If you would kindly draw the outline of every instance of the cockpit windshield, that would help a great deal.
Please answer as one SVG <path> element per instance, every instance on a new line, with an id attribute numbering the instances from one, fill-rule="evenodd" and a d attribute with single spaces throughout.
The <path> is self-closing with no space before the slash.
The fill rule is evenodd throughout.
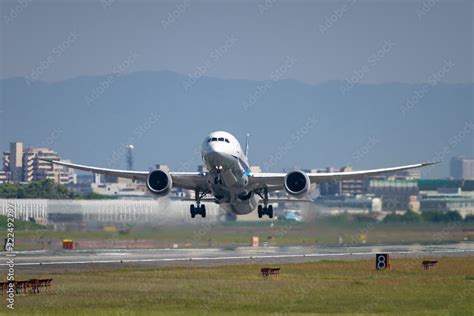
<path id="1" fill-rule="evenodd" d="M 216 138 L 218 137 L 209 137 L 207 141 L 208 143 L 217 141 L 222 142 L 230 143 L 229 139 L 222 137 Z"/>

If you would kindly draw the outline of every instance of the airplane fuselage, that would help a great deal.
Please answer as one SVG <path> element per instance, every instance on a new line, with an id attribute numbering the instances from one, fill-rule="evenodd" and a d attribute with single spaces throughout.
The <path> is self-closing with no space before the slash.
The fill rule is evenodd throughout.
<path id="1" fill-rule="evenodd" d="M 222 131 L 217 131 L 209 134 L 205 139 L 201 147 L 202 160 L 208 171 L 207 179 L 211 192 L 215 197 L 218 203 L 229 208 L 233 212 L 237 214 L 247 214 L 253 211 L 256 207 L 258 203 L 258 197 L 253 192 L 249 192 L 248 187 L 250 172 L 250 168 L 247 157 L 240 144 L 236 138 L 230 133 Z"/>

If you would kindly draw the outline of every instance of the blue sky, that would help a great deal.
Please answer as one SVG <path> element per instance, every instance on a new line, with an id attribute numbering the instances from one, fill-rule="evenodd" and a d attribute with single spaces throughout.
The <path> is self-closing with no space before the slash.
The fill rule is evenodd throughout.
<path id="1" fill-rule="evenodd" d="M 51 146 L 64 156 L 77 162 L 102 165 L 124 139 L 128 139 L 131 132 L 123 127 L 139 126 L 151 112 L 158 111 L 164 118 L 137 145 L 137 166 L 148 168 L 154 160 L 171 164 L 190 155 L 194 147 L 213 129 L 227 129 L 237 135 L 253 134 L 253 142 L 260 145 L 252 151 L 252 160 L 262 165 L 311 112 L 323 116 L 322 122 L 307 141 L 317 143 L 317 148 L 300 143 L 274 169 L 302 165 L 309 167 L 341 166 L 375 134 L 381 141 L 366 158 L 353 163 L 355 168 L 381 167 L 437 158 L 451 138 L 473 123 L 472 90 L 469 86 L 445 86 L 437 83 L 473 83 L 473 1 L 446 0 L 398 1 L 297 1 L 269 0 L 245 1 L 138 1 L 116 0 L 52 1 L 30 0 L 0 0 L 0 78 L 25 77 L 26 81 L 16 80 L 0 84 L 0 138 L 4 147 L 15 138 L 31 145 L 44 143 L 57 128 L 64 132 Z M 446 161 L 453 155 L 473 155 L 472 128 L 461 142 L 441 158 Z M 90 116 L 100 128 L 80 149 L 73 144 L 83 141 L 81 127 L 92 122 Z M 216 113 L 220 111 L 234 114 L 196 126 L 192 123 L 200 113 Z M 278 90 L 265 85 L 288 77 L 312 85 L 337 79 L 341 82 L 311 87 L 286 81 L 278 83 Z M 48 85 L 30 85 L 32 80 L 58 82 L 80 76 L 103 76 Z M 183 122 L 182 114 L 173 109 L 173 105 L 180 106 L 181 113 L 194 113 L 177 133 L 174 129 L 175 122 Z M 447 176 L 447 164 L 435 168 L 432 176 Z M 364 86 L 359 83 L 379 84 L 392 82 L 424 85 L 406 85 Z M 252 81 L 236 81 L 200 80 L 202 76 L 226 79 L 243 79 Z M 155 153 L 156 148 L 148 144 L 158 144 L 162 149 L 174 146 L 172 151 Z M 97 80 L 110 86 L 97 94 Z M 168 70 L 185 75 L 140 72 Z M 23 129 L 24 125 L 32 127 L 41 116 L 41 128 Z M 346 127 L 332 129 L 341 117 Z M 108 117 L 114 115 L 108 126 L 99 117 Z M 261 124 L 261 116 L 276 125 Z M 344 116 L 348 113 L 360 117 L 359 121 Z M 88 106 L 90 97 L 94 106 Z M 254 95 L 262 96 L 252 101 Z"/>
<path id="2" fill-rule="evenodd" d="M 473 1 L 282 1 L 278 0 L 252 1 L 160 1 L 86 0 L 72 4 L 58 1 L 1 0 L 1 79 L 16 76 L 30 77 L 35 68 L 42 70 L 35 78 L 46 81 L 56 81 L 80 76 L 112 73 L 115 66 L 133 54 L 140 56 L 126 71 L 149 70 L 170 70 L 184 74 L 195 73 L 215 52 L 222 52 L 206 72 L 207 76 L 222 78 L 255 79 L 269 79 L 273 71 L 279 67 L 288 56 L 296 60 L 294 66 L 280 77 L 296 79 L 308 83 L 318 83 L 330 80 L 345 80 L 359 74 L 360 82 L 373 83 L 395 82 L 414 83 L 424 82 L 448 60 L 455 65 L 441 80 L 448 83 L 473 82 Z M 230 37 L 234 39 L 230 46 L 225 44 Z M 388 51 L 385 43 L 390 43 Z"/>

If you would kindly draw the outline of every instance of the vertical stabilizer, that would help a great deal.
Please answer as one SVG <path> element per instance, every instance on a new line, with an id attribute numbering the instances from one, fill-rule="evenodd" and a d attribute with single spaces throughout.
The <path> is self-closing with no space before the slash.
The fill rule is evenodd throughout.
<path id="1" fill-rule="evenodd" d="M 250 135 L 251 134 L 247 133 L 246 138 L 245 154 L 245 155 L 248 159 L 249 149 L 249 139 Z"/>

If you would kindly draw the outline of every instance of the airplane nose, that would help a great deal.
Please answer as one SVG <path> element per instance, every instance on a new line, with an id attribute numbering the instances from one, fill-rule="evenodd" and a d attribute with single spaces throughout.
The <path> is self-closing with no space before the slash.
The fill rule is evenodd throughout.
<path id="1" fill-rule="evenodd" d="M 208 142 L 209 150 L 210 152 L 214 152 L 218 153 L 223 151 L 222 144 L 223 143 L 215 142 L 210 142 L 209 144 Z"/>
<path id="2" fill-rule="evenodd" d="M 215 150 L 217 147 L 217 143 L 215 142 L 211 142 L 209 143 L 208 144 L 209 148 L 213 151 L 217 151 Z"/>
<path id="3" fill-rule="evenodd" d="M 205 153 L 205 158 L 204 158 L 208 166 L 209 169 L 210 167 L 210 170 L 218 169 L 220 158 L 218 153 L 211 151 L 206 154 Z"/>
<path id="4" fill-rule="evenodd" d="M 219 148 L 216 148 L 216 150 L 211 150 L 205 154 L 205 159 L 209 166 L 213 169 L 226 169 L 232 166 L 232 159 L 229 155 L 222 151 L 219 151 Z"/>

